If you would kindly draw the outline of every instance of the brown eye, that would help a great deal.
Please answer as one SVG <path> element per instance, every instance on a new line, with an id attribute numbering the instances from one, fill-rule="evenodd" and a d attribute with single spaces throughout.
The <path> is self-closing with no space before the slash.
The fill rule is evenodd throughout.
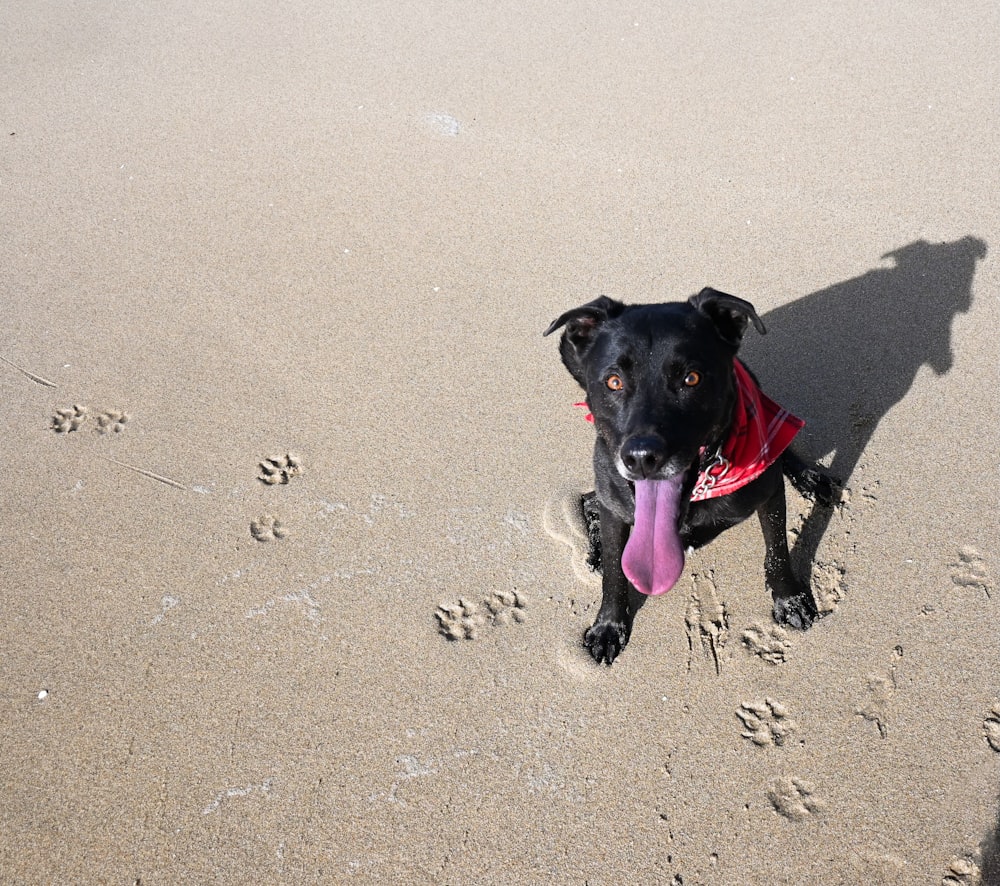
<path id="1" fill-rule="evenodd" d="M 692 370 L 687 373 L 683 380 L 683 382 L 686 386 L 691 387 L 697 386 L 701 380 L 701 375 L 698 371 Z"/>
<path id="2" fill-rule="evenodd" d="M 622 389 L 624 385 L 623 381 L 620 376 L 616 374 L 611 374 L 606 380 L 606 384 L 609 389 L 613 391 L 618 391 Z"/>

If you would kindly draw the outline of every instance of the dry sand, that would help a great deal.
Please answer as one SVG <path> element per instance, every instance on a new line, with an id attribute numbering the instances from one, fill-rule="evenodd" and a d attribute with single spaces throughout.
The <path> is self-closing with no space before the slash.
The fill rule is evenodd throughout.
<path id="1" fill-rule="evenodd" d="M 0 556 L 0 882 L 77 883 L 973 884 L 995 872 L 1000 754 L 997 340 L 1000 230 L 1000 13 L 995 3 L 551 3 L 39 2 L 0 8 L 0 250 L 4 544 Z M 579 395 L 542 330 L 557 313 L 604 292 L 632 302 L 683 299 L 707 283 L 754 301 L 772 331 L 746 349 L 768 392 L 808 420 L 803 446 L 846 474 L 851 497 L 798 553 L 815 553 L 816 590 L 831 615 L 805 635 L 775 629 L 763 587 L 760 530 L 749 522 L 693 557 L 677 589 L 643 609 L 628 650 L 611 669 L 595 667 L 579 644 L 600 592 L 583 568 L 564 504 L 588 485 L 592 429 L 570 405 Z M 459 641 L 440 634 L 437 608 L 453 625 Z"/>

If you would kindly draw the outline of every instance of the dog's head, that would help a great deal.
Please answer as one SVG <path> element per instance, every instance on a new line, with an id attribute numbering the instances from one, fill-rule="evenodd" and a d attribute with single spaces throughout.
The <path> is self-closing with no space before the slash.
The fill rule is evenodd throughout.
<path id="1" fill-rule="evenodd" d="M 707 288 L 685 302 L 629 306 L 604 296 L 561 315 L 546 329 L 545 336 L 565 326 L 559 349 L 568 371 L 584 389 L 597 431 L 607 446 L 621 475 L 627 480 L 670 479 L 698 463 L 702 449 L 722 441 L 729 424 L 736 395 L 732 364 L 746 329 L 752 323 L 759 333 L 767 331 L 752 305 L 744 300 Z"/>

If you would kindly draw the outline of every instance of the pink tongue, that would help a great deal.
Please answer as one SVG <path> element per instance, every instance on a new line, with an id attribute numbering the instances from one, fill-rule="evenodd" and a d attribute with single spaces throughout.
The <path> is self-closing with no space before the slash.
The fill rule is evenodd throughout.
<path id="1" fill-rule="evenodd" d="M 683 477 L 680 475 L 667 481 L 635 481 L 635 522 L 622 555 L 622 565 L 625 575 L 637 590 L 646 595 L 658 595 L 669 591 L 676 583 L 684 568 L 684 553 L 677 527 L 681 486 Z"/>

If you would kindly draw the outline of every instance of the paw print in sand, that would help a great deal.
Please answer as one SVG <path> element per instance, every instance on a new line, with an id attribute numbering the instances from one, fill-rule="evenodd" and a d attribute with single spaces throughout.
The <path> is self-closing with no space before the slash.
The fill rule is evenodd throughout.
<path id="1" fill-rule="evenodd" d="M 959 552 L 957 560 L 952 563 L 951 579 L 956 588 L 971 588 L 981 591 L 988 598 L 992 598 L 993 585 L 984 560 L 977 550 L 970 546 L 964 546 Z"/>
<path id="2" fill-rule="evenodd" d="M 462 597 L 456 604 L 442 604 L 438 606 L 435 615 L 439 623 L 439 630 L 450 640 L 473 640 L 477 638 L 479 628 L 484 620 L 476 604 Z"/>
<path id="3" fill-rule="evenodd" d="M 51 427 L 56 433 L 65 434 L 79 430 L 90 414 L 89 407 L 75 403 L 73 406 L 57 410 L 51 420 Z M 128 413 L 115 409 L 108 409 L 96 414 L 96 431 L 101 434 L 105 434 L 109 432 L 120 433 L 129 419 Z"/>
<path id="4" fill-rule="evenodd" d="M 797 723 L 789 718 L 787 707 L 770 698 L 765 698 L 763 702 L 744 702 L 736 712 L 736 715 L 743 723 L 746 730 L 741 735 L 759 746 L 782 746 L 788 737 L 798 729 Z"/>
<path id="5" fill-rule="evenodd" d="M 777 813 L 792 821 L 799 822 L 822 813 L 823 809 L 823 803 L 815 797 L 813 785 L 801 779 L 794 777 L 782 777 L 773 782 L 768 792 L 768 798 Z"/>
<path id="6" fill-rule="evenodd" d="M 267 485 L 288 484 L 292 477 L 299 475 L 302 471 L 301 463 L 298 457 L 288 452 L 283 458 L 267 458 L 258 463 L 262 473 L 257 478 Z"/>
<path id="7" fill-rule="evenodd" d="M 755 624 L 743 632 L 742 637 L 743 644 L 750 652 L 770 664 L 777 665 L 786 662 L 786 656 L 792 645 L 787 631 L 780 626 L 772 623 L 767 625 Z"/>
<path id="8" fill-rule="evenodd" d="M 491 620 L 494 625 L 507 625 L 512 620 L 518 623 L 524 623 L 526 616 L 526 608 L 524 596 L 515 590 L 513 591 L 501 591 L 495 592 L 485 601 L 485 605 L 490 614 Z"/>
<path id="9" fill-rule="evenodd" d="M 435 613 L 439 626 L 439 631 L 450 640 L 476 640 L 480 628 L 487 623 L 495 626 L 503 626 L 515 622 L 519 624 L 526 620 L 526 600 L 523 594 L 515 590 L 494 592 L 489 598 L 479 604 L 464 598 L 453 604 L 440 604 Z"/>
<path id="10" fill-rule="evenodd" d="M 129 420 L 128 414 L 118 410 L 110 409 L 112 410 L 106 410 L 97 416 L 97 431 L 102 434 L 106 434 L 110 432 L 116 433 L 120 433 L 124 428 L 125 423 Z"/>
<path id="11" fill-rule="evenodd" d="M 287 529 L 280 519 L 272 515 L 263 515 L 254 520 L 250 525 L 250 531 L 253 538 L 260 542 L 265 542 L 276 539 L 280 540 L 286 538 L 289 534 Z"/>
<path id="12" fill-rule="evenodd" d="M 978 886 L 982 881 L 982 871 L 972 856 L 954 856 L 941 882 L 941 886 Z"/>
<path id="13" fill-rule="evenodd" d="M 51 428 L 57 433 L 63 434 L 77 431 L 86 419 L 88 414 L 88 410 L 86 406 L 76 404 L 71 407 L 57 410 L 51 420 Z"/>
<path id="14" fill-rule="evenodd" d="M 710 571 L 704 574 L 692 574 L 693 592 L 689 598 L 685 616 L 685 623 L 689 648 L 688 669 L 691 669 L 695 647 L 700 645 L 705 654 L 713 660 L 716 673 L 721 673 L 720 652 L 727 643 L 729 635 L 729 615 L 725 603 L 719 599 L 713 573 Z"/>
<path id="15" fill-rule="evenodd" d="M 846 595 L 845 580 L 845 569 L 836 562 L 815 562 L 812 568 L 811 584 L 820 614 L 824 615 L 834 612 Z"/>

